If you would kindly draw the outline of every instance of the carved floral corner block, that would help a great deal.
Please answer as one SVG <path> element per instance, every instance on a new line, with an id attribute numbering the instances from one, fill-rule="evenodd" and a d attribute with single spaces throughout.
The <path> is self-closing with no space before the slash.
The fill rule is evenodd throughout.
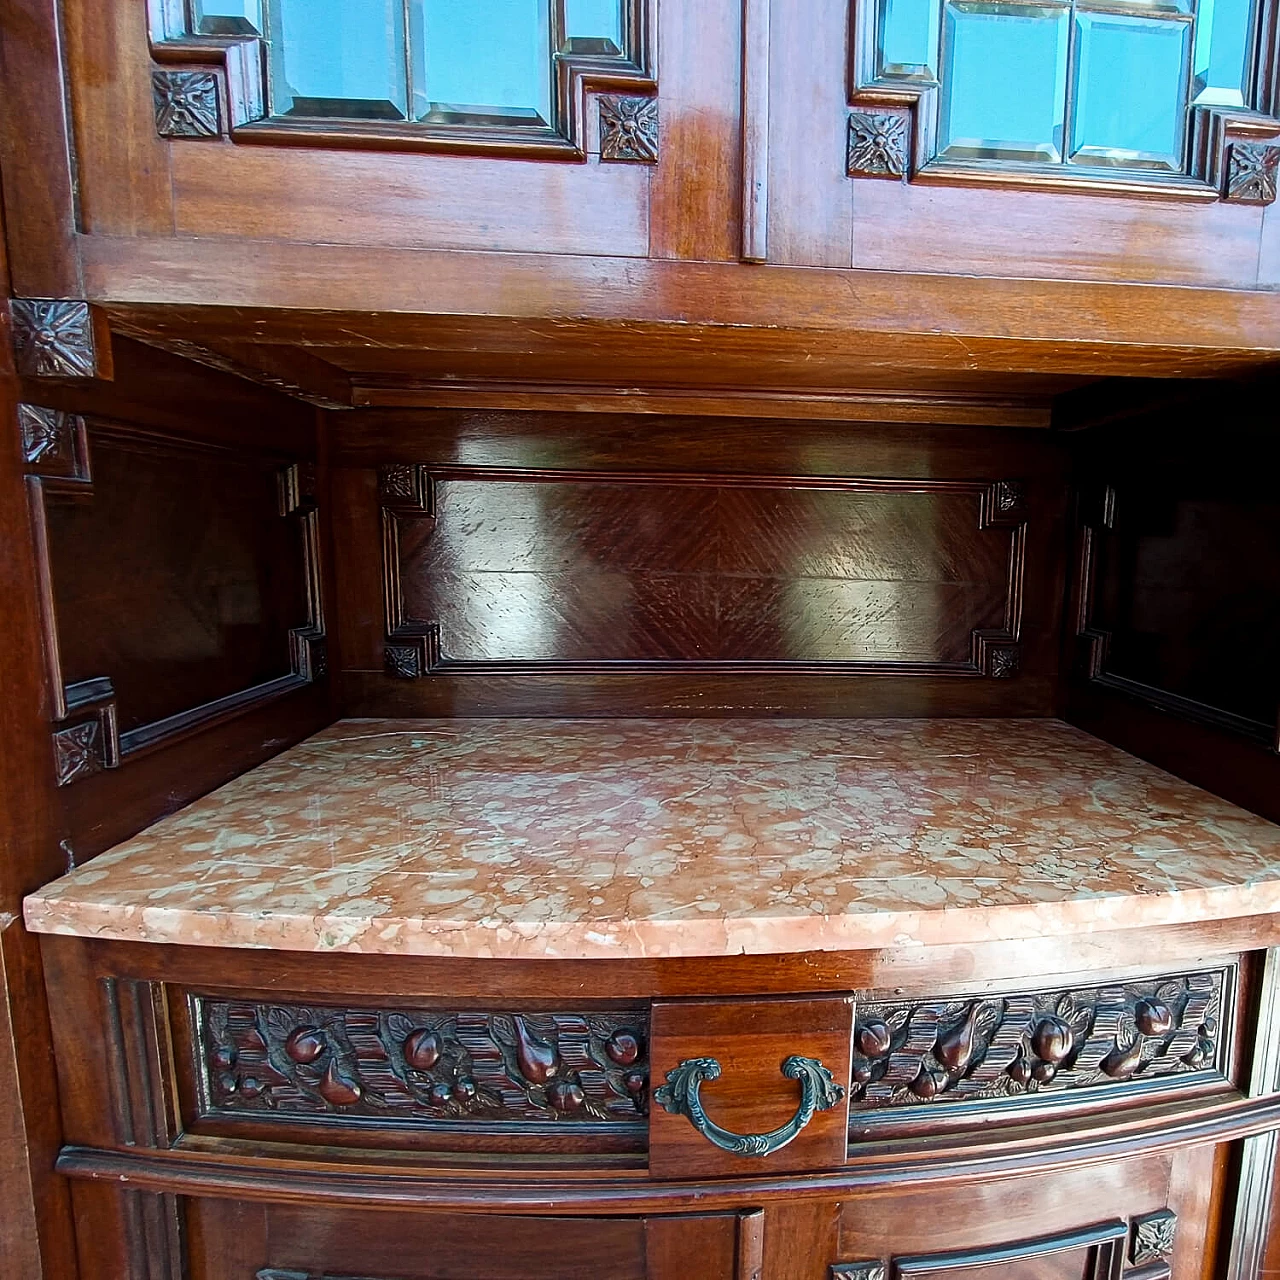
<path id="1" fill-rule="evenodd" d="M 78 416 L 49 408 L 22 403 L 18 405 L 18 419 L 24 463 L 37 472 L 57 476 L 80 476 L 84 469 L 80 441 L 84 420 Z"/>
<path id="2" fill-rule="evenodd" d="M 57 730 L 53 735 L 57 786 L 65 786 L 103 770 L 106 766 L 106 751 L 101 723 L 98 718 Z"/>
<path id="3" fill-rule="evenodd" d="M 75 300 L 13 299 L 10 304 L 13 323 L 15 358 L 18 373 L 25 376 L 41 377 L 92 378 L 97 373 L 97 357 L 91 313 L 87 302 Z"/>
<path id="4" fill-rule="evenodd" d="M 1171 1210 L 1167 1209 L 1133 1219 L 1130 1246 L 1130 1261 L 1136 1265 L 1158 1261 L 1171 1255 L 1174 1245 L 1177 1221 L 1176 1214 Z"/>
<path id="5" fill-rule="evenodd" d="M 433 488 L 428 469 L 424 466 L 416 464 L 392 464 L 378 467 L 378 489 L 380 501 L 385 505 L 412 509 L 430 514 L 433 506 Z"/>
<path id="6" fill-rule="evenodd" d="M 991 678 L 1002 679 L 1013 679 L 1020 671 L 1020 654 L 1018 648 L 1011 646 L 993 647 L 988 648 L 987 673 Z"/>
<path id="7" fill-rule="evenodd" d="M 600 156 L 602 161 L 656 163 L 659 156 L 659 110 L 657 97 L 604 95 L 599 98 Z"/>
<path id="8" fill-rule="evenodd" d="M 910 130 L 908 116 L 888 112 L 855 111 L 849 116 L 847 159 L 847 172 L 852 177 L 905 178 L 909 166 L 908 150 Z"/>
<path id="9" fill-rule="evenodd" d="M 424 675 L 424 669 L 422 646 L 415 644 L 386 644 L 384 651 L 384 666 L 387 674 L 397 679 L 415 679 Z"/>
<path id="10" fill-rule="evenodd" d="M 157 131 L 163 138 L 207 138 L 221 136 L 221 116 L 217 76 L 212 71 L 156 69 L 152 75 L 153 99 Z"/>
<path id="11" fill-rule="evenodd" d="M 1280 145 L 1258 142 L 1234 142 L 1229 146 L 1225 195 L 1228 201 L 1249 204 L 1269 204 L 1275 201 L 1280 170 Z"/>
<path id="12" fill-rule="evenodd" d="M 1001 515 L 1011 515 L 1021 510 L 1025 504 L 1025 486 L 1021 481 L 1006 480 L 995 483 L 993 490 L 993 503 L 996 512 Z"/>
<path id="13" fill-rule="evenodd" d="M 830 1280 L 885 1280 L 886 1273 L 885 1266 L 879 1261 L 860 1262 L 835 1264 L 831 1267 Z"/>

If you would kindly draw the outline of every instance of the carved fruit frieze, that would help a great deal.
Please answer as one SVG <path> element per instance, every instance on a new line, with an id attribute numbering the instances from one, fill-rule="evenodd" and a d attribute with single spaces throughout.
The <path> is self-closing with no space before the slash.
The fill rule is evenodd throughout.
<path id="1" fill-rule="evenodd" d="M 1224 1053 L 1219 1032 L 1227 969 L 1178 977 L 1087 988 L 964 999 L 860 1006 L 855 1027 L 851 1108 L 857 1110 L 998 1098 L 1099 1086 L 1221 1068 Z"/>
<path id="2" fill-rule="evenodd" d="M 384 1120 L 626 1123 L 640 1121 L 646 1104 L 648 1080 L 646 1044 L 647 1015 L 643 1010 L 586 1014 L 338 1009 L 196 999 L 194 1010 L 207 1099 L 214 1112 L 270 1112 L 282 1116 L 375 1116 Z"/>

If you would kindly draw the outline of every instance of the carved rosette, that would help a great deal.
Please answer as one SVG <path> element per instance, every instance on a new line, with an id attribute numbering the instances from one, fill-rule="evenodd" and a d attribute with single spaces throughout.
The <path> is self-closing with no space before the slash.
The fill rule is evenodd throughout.
<path id="1" fill-rule="evenodd" d="M 59 474 L 74 472 L 77 466 L 76 434 L 81 428 L 82 421 L 79 417 L 53 409 L 26 404 L 18 404 L 18 415 L 24 462 L 36 470 Z"/>
<path id="2" fill-rule="evenodd" d="M 79 378 L 95 376 L 97 369 L 96 353 L 90 309 L 86 302 L 73 300 L 13 299 L 10 304 L 13 323 L 16 368 L 19 374 L 26 376 Z"/>
<path id="3" fill-rule="evenodd" d="M 887 112 L 855 111 L 849 116 L 847 156 L 847 171 L 850 176 L 890 178 L 904 178 L 909 166 L 909 119 L 904 115 Z"/>
<path id="4" fill-rule="evenodd" d="M 164 138 L 206 138 L 221 136 L 219 95 L 217 76 L 210 71 L 158 69 L 152 73 L 153 98 L 157 131 Z"/>
<path id="5" fill-rule="evenodd" d="M 831 1267 L 830 1276 L 831 1280 L 885 1280 L 886 1272 L 884 1264 L 878 1261 L 844 1263 L 836 1264 Z"/>
<path id="6" fill-rule="evenodd" d="M 1257 142 L 1232 142 L 1228 152 L 1225 198 L 1231 202 L 1251 204 L 1269 204 L 1275 201 L 1280 170 L 1280 145 Z"/>
<path id="7" fill-rule="evenodd" d="M 214 1113 L 268 1112 L 302 1119 L 347 1116 L 412 1121 L 637 1123 L 643 1117 L 648 1090 L 647 1015 L 643 1010 L 590 1014 L 365 1010 L 271 1005 L 196 999 L 193 1022 L 201 1038 L 197 1049 L 209 1105 Z"/>
<path id="8" fill-rule="evenodd" d="M 99 719 L 94 719 L 56 730 L 53 735 L 57 785 L 64 786 L 101 771 L 107 767 L 107 749 L 103 737 L 103 729 Z"/>
<path id="9" fill-rule="evenodd" d="M 656 163 L 659 155 L 659 116 L 657 97 L 609 95 L 599 97 L 600 155 L 602 161 Z"/>
<path id="10" fill-rule="evenodd" d="M 1134 1219 L 1131 1226 L 1130 1259 L 1133 1264 L 1138 1265 L 1159 1261 L 1170 1256 L 1173 1250 L 1177 1223 L 1176 1214 L 1171 1210 L 1166 1209 Z"/>
<path id="11" fill-rule="evenodd" d="M 1224 1051 L 1218 1032 L 1229 970 L 1091 988 L 966 999 L 860 1006 L 855 1029 L 851 1110 L 862 1111 L 945 1102 L 958 1103 L 1100 1087 L 1202 1071 L 1221 1071 Z"/>

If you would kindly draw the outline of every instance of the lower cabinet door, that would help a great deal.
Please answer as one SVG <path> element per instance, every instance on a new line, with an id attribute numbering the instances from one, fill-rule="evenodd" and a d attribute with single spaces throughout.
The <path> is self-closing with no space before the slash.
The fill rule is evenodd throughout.
<path id="1" fill-rule="evenodd" d="M 692 1280 L 737 1280 L 740 1234 L 748 1254 L 758 1235 L 758 1214 L 720 1214 L 616 1218 L 590 1218 L 355 1211 L 200 1200 L 186 1204 L 190 1280 Z"/>

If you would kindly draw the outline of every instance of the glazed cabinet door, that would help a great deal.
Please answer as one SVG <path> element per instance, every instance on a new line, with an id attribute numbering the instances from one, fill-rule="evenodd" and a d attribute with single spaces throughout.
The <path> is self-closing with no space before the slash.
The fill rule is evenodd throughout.
<path id="1" fill-rule="evenodd" d="M 1018 11 L 933 0 L 910 6 L 825 0 L 793 5 L 775 0 L 769 11 L 768 178 L 768 262 L 914 273 L 1249 288 L 1274 286 L 1275 269 L 1257 254 L 1275 238 L 1275 179 L 1259 182 L 1257 166 L 1280 161 L 1280 94 L 1257 68 L 1273 66 L 1277 43 L 1275 0 L 1231 12 L 1182 3 L 1167 7 L 1168 21 L 1135 23 L 1142 6 L 1058 0 L 1025 19 Z M 1193 39 L 1199 60 L 1212 42 L 1215 58 L 1187 77 L 1185 59 Z"/>
<path id="2" fill-rule="evenodd" d="M 366 1212 L 207 1200 L 188 1203 L 190 1280 L 688 1280 L 693 1265 L 699 1280 L 735 1280 L 740 1230 L 739 1215 L 719 1214 L 634 1218 L 554 1217 Z M 750 1251 L 754 1218 L 745 1214 L 743 1233 Z"/>
<path id="3" fill-rule="evenodd" d="M 62 220 L 86 234 L 78 248 L 90 272 L 112 271 L 149 236 L 183 242 L 178 250 L 243 262 L 248 240 L 282 246 L 271 264 L 259 258 L 256 270 L 275 291 L 296 259 L 285 246 L 393 250 L 433 249 L 630 258 L 737 259 L 739 212 L 741 18 L 738 5 L 685 0 L 379 0 L 357 5 L 335 0 L 70 0 L 61 7 L 62 45 L 54 5 L 31 5 L 40 15 L 6 32 L 8 75 L 16 81 L 7 199 L 31 213 L 32 231 L 15 246 L 15 285 L 19 296 L 64 296 L 76 279 L 64 260 L 76 246 L 39 238 L 36 212 L 50 206 L 47 174 L 67 169 Z M 393 272 L 392 260 L 352 260 L 352 272 L 375 280 Z"/>

